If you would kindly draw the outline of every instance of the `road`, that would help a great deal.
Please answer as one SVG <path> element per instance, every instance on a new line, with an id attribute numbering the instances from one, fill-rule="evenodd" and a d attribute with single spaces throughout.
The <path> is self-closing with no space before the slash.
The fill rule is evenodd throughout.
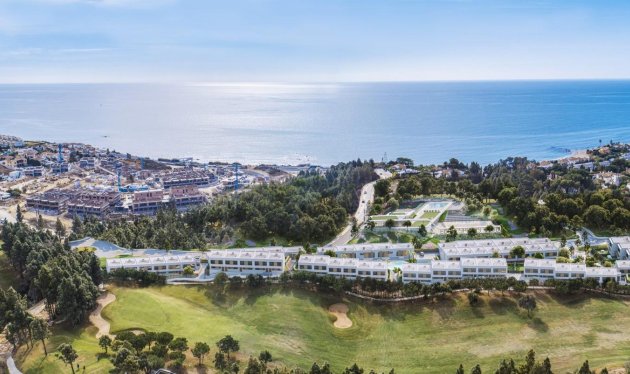
<path id="1" fill-rule="evenodd" d="M 358 207 L 354 215 L 355 218 L 359 227 L 363 225 L 367 220 L 369 216 L 369 210 L 370 206 L 374 200 L 374 186 L 377 181 L 373 181 L 363 186 Z M 352 238 L 352 222 L 350 222 L 338 236 L 327 245 L 343 245 L 348 243 Z M 375 171 L 381 180 L 391 177 L 391 173 L 381 169 L 376 169 Z"/>

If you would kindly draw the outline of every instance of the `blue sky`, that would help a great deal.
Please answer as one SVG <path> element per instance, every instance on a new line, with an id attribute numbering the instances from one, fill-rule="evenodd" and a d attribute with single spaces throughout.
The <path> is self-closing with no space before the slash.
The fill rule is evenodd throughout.
<path id="1" fill-rule="evenodd" d="M 243 81 L 370 81 L 630 78 L 630 1 L 622 0 L 261 0 L 0 0 L 0 82 L 115 82 L 138 81 L 156 82 Z"/>

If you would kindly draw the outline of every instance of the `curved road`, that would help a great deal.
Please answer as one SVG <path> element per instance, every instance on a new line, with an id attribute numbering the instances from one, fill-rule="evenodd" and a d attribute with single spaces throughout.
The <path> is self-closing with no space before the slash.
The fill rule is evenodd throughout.
<path id="1" fill-rule="evenodd" d="M 359 227 L 363 225 L 367 220 L 369 216 L 369 208 L 374 200 L 374 185 L 378 180 L 364 185 L 362 189 L 358 208 L 354 215 L 355 218 Z M 352 235 L 351 231 L 352 227 L 352 222 L 350 222 L 338 236 L 328 244 L 328 246 L 337 245 L 343 245 L 348 243 L 352 239 Z M 391 177 L 391 173 L 381 169 L 376 169 L 375 171 L 379 177 L 379 179 L 386 179 Z"/>

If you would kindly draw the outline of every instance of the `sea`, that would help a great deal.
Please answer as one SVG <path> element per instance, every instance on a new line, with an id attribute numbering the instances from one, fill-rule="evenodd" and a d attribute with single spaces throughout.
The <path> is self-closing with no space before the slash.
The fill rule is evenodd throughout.
<path id="1" fill-rule="evenodd" d="M 441 163 L 453 157 L 465 162 L 492 163 L 510 156 L 524 156 L 536 160 L 560 158 L 575 150 L 596 146 L 601 143 L 630 141 L 630 81 L 505 81 L 501 82 L 441 82 L 286 84 L 282 83 L 82 84 L 0 85 L 0 134 L 15 135 L 28 140 L 46 140 L 56 142 L 80 142 L 145 157 L 192 158 L 201 161 L 241 162 L 247 164 L 309 164 L 326 165 L 355 159 L 393 160 L 399 157 L 409 157 L 419 164 Z"/>

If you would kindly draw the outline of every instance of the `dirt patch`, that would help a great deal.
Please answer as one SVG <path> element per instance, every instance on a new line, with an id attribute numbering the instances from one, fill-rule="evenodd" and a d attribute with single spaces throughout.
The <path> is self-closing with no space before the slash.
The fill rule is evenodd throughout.
<path id="1" fill-rule="evenodd" d="M 89 320 L 98 330 L 96 334 L 96 338 L 106 335 L 110 335 L 110 323 L 102 318 L 101 313 L 104 307 L 116 300 L 115 295 L 109 292 L 106 292 L 97 298 L 97 306 L 95 310 L 89 315 Z"/>
<path id="2" fill-rule="evenodd" d="M 329 312 L 335 316 L 336 320 L 334 323 L 334 327 L 342 329 L 350 328 L 352 325 L 352 321 L 348 318 L 347 314 L 349 310 L 348 306 L 343 303 L 339 303 L 329 306 Z"/>

